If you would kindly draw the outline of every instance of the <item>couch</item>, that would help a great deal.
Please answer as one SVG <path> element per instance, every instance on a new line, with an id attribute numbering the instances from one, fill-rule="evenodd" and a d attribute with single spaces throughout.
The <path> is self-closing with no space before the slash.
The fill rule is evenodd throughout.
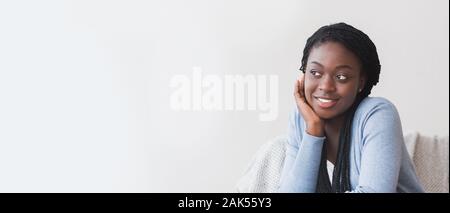
<path id="1" fill-rule="evenodd" d="M 409 154 L 413 161 L 418 177 L 422 184 L 426 192 L 438 193 L 437 192 L 449 193 L 449 137 L 430 136 L 422 135 L 417 132 L 413 132 L 404 136 L 406 146 Z M 287 136 L 279 136 L 267 142 L 260 147 L 254 155 L 248 164 L 243 175 L 239 180 L 234 190 L 237 192 L 258 193 L 268 193 L 275 192 L 279 185 L 280 176 L 283 165 L 287 140 Z"/>

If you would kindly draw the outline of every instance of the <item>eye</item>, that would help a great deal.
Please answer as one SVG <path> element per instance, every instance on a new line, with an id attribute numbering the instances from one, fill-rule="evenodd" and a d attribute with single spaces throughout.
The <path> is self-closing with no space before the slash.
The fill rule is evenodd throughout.
<path id="1" fill-rule="evenodd" d="M 338 75 L 336 76 L 338 80 L 342 80 L 343 81 L 348 79 L 347 76 L 343 75 Z"/>
<path id="2" fill-rule="evenodd" d="M 310 70 L 311 75 L 313 75 L 315 77 L 320 77 L 321 75 L 318 71 L 314 70 Z"/>

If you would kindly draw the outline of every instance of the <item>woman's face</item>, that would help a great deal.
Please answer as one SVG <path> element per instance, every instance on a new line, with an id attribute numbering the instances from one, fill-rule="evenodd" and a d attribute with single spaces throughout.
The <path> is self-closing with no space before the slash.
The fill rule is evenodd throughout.
<path id="1" fill-rule="evenodd" d="M 343 114 L 353 103 L 360 89 L 364 88 L 365 79 L 361 74 L 361 66 L 358 59 L 354 54 L 339 43 L 335 42 L 325 42 L 311 49 L 306 68 L 305 77 L 305 96 L 309 104 L 320 118 L 325 119 L 331 119 Z"/>

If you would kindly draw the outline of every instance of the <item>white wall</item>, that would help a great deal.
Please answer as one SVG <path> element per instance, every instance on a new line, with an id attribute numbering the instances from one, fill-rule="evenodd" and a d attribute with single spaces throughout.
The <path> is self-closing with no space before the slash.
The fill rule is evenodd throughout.
<path id="1" fill-rule="evenodd" d="M 448 0 L 361 1 L 357 0 L 337 1 L 263 1 L 259 0 L 239 1 L 224 0 L 120 1 L 33 1 L 0 1 L 0 192 L 230 192 L 253 154 L 267 140 L 285 132 L 288 114 L 293 106 L 291 89 L 297 74 L 303 47 L 307 37 L 322 25 L 344 21 L 366 32 L 377 45 L 382 65 L 380 84 L 374 88 L 373 95 L 386 97 L 396 104 L 401 115 L 404 132 L 418 131 L 430 135 L 448 135 L 449 123 L 449 23 Z M 194 66 L 202 68 L 204 73 L 218 75 L 279 75 L 279 111 L 277 120 L 264 122 L 258 120 L 259 111 L 175 111 L 170 108 L 170 96 L 173 91 L 169 84 L 172 77 L 181 74 L 191 76 Z"/>

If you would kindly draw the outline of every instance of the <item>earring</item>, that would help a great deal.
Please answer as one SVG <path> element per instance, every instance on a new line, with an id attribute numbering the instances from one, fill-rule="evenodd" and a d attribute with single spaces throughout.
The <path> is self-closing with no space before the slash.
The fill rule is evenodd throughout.
<path id="1" fill-rule="evenodd" d="M 359 89 L 359 92 L 363 91 L 361 90 L 363 89 Z"/>

